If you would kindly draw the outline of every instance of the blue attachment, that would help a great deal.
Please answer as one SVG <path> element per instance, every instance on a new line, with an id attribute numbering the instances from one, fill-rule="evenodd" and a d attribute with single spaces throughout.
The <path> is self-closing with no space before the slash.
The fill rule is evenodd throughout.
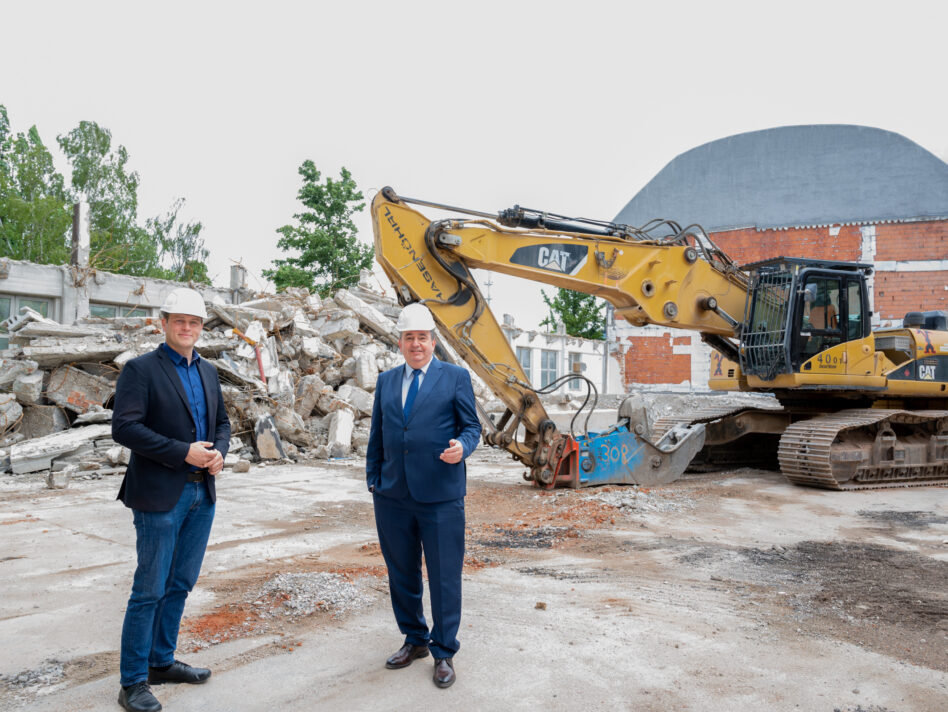
<path id="1" fill-rule="evenodd" d="M 579 446 L 579 487 L 612 484 L 642 484 L 642 478 L 636 475 L 638 468 L 648 468 L 651 451 L 642 440 L 623 425 L 619 425 L 599 433 L 589 433 L 576 439 Z"/>

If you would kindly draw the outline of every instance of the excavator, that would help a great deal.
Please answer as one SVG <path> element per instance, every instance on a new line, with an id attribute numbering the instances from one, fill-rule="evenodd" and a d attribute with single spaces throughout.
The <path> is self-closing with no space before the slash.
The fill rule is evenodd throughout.
<path id="1" fill-rule="evenodd" d="M 528 468 L 524 478 L 543 488 L 620 484 L 657 485 L 675 481 L 691 466 L 772 462 L 794 484 L 837 490 L 943 484 L 948 482 L 948 319 L 944 311 L 909 312 L 900 327 L 872 330 L 868 285 L 872 265 L 838 261 L 782 257 L 740 266 L 717 247 L 701 227 L 656 219 L 641 227 L 567 216 L 520 207 L 487 213 L 401 196 L 388 186 L 376 195 L 371 205 L 376 257 L 402 304 L 421 301 L 431 309 L 444 339 L 507 407 L 497 422 L 482 413 L 485 443 L 503 449 Z M 620 407 L 615 425 L 590 433 L 581 411 L 595 408 L 596 386 L 579 373 L 566 374 L 543 389 L 533 388 L 470 271 L 484 269 L 593 295 L 611 303 L 617 315 L 633 325 L 654 325 L 696 331 L 712 349 L 710 389 L 774 395 L 774 407 L 711 407 L 650 423 L 643 410 L 628 399 Z M 586 381 L 587 400 L 562 432 L 550 418 L 540 396 L 574 377 Z M 430 220 L 413 206 L 432 208 L 448 217 Z"/>

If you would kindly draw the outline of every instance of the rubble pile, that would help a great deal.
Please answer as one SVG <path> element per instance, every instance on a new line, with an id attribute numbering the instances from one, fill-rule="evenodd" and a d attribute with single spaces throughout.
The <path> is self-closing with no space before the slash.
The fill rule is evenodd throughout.
<path id="1" fill-rule="evenodd" d="M 397 348 L 396 320 L 402 308 L 371 285 L 371 273 L 365 271 L 359 284 L 324 300 L 304 289 L 291 288 L 278 295 L 266 295 L 238 304 L 208 303 L 208 320 L 195 350 L 218 369 L 233 437 L 225 465 L 245 472 L 251 461 L 337 458 L 365 454 L 378 373 L 404 362 Z M 62 325 L 26 308 L 3 323 L 9 333 L 9 347 L 0 353 L 0 471 L 20 474 L 46 471 L 50 486 L 61 486 L 71 476 L 95 477 L 123 472 L 131 453 L 110 439 L 111 407 L 118 375 L 126 362 L 157 347 L 164 339 L 158 317 L 87 318 L 73 325 Z M 442 348 L 438 356 L 460 362 L 450 348 Z M 481 382 L 474 378 L 477 396 L 487 395 Z"/>

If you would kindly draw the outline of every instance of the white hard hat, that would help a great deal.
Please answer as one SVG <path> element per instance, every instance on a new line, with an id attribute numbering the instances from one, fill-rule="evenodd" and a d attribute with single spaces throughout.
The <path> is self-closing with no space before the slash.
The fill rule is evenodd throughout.
<path id="1" fill-rule="evenodd" d="M 201 294 L 195 290 L 188 288 L 178 288 L 171 291 L 166 297 L 164 302 L 160 308 L 161 312 L 167 314 L 185 314 L 199 317 L 204 320 L 208 319 L 205 303 Z"/>
<path id="2" fill-rule="evenodd" d="M 404 307 L 397 321 L 396 327 L 399 332 L 412 331 L 429 331 L 435 329 L 435 322 L 429 309 L 421 303 L 413 303 Z"/>

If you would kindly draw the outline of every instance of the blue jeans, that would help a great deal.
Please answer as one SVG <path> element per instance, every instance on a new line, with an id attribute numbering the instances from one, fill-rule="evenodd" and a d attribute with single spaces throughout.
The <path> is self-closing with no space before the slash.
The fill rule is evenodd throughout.
<path id="1" fill-rule="evenodd" d="M 120 666 L 120 684 L 125 687 L 147 679 L 149 667 L 162 667 L 173 663 L 179 627 L 186 599 L 198 579 L 215 511 L 215 504 L 211 501 L 205 484 L 188 482 L 174 508 L 166 512 L 149 512 L 133 510 L 136 533 L 137 566 L 122 628 Z"/>

